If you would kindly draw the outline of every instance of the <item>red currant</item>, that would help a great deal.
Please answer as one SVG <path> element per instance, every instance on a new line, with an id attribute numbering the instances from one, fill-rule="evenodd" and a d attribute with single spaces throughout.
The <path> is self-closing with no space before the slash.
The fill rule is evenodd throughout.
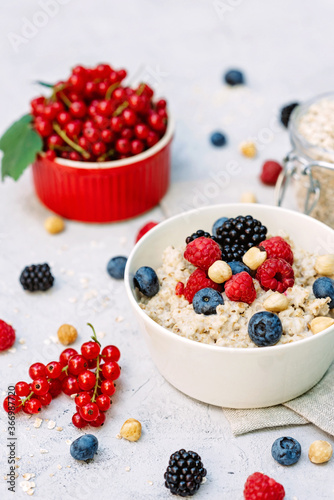
<path id="1" fill-rule="evenodd" d="M 53 398 L 57 397 L 62 391 L 62 384 L 61 380 L 57 379 L 51 379 L 49 382 L 49 393 L 52 397 Z M 64 377 L 65 379 L 65 374 Z"/>
<path id="2" fill-rule="evenodd" d="M 144 144 L 141 140 L 137 139 L 131 142 L 131 153 L 134 155 L 140 154 L 144 149 Z"/>
<path id="3" fill-rule="evenodd" d="M 47 150 L 45 153 L 45 158 L 49 160 L 50 161 L 54 161 L 56 157 L 56 154 L 54 150 Z"/>
<path id="4" fill-rule="evenodd" d="M 146 125 L 142 123 L 138 123 L 135 127 L 134 129 L 136 137 L 139 139 L 144 140 L 148 137 L 149 129 Z"/>
<path id="5" fill-rule="evenodd" d="M 66 124 L 65 129 L 65 131 L 67 135 L 70 139 L 72 139 L 76 138 L 79 134 L 81 130 L 81 123 L 79 120 L 75 120 Z"/>
<path id="6" fill-rule="evenodd" d="M 138 94 L 134 94 L 130 96 L 129 96 L 128 100 L 129 104 L 130 107 L 135 111 L 139 112 L 144 110 L 145 106 L 145 101 L 142 96 L 136 95 Z"/>
<path id="7" fill-rule="evenodd" d="M 75 402 L 76 404 L 79 408 L 90 402 L 91 402 L 91 397 L 92 397 L 90 392 L 84 391 L 85 392 L 80 392 L 75 398 Z"/>
<path id="8" fill-rule="evenodd" d="M 72 70 L 72 75 L 76 75 L 82 77 L 82 78 L 86 78 L 87 74 L 87 69 L 81 65 L 76 65 Z"/>
<path id="9" fill-rule="evenodd" d="M 78 428 L 82 428 L 86 426 L 87 424 L 87 422 L 81 417 L 79 413 L 75 413 L 72 417 L 72 422 L 74 426 Z"/>
<path id="10" fill-rule="evenodd" d="M 92 99 L 90 98 L 94 97 L 97 92 L 97 87 L 96 83 L 92 81 L 89 81 L 85 83 L 84 96 L 88 99 Z"/>
<path id="11" fill-rule="evenodd" d="M 52 103 L 52 108 L 56 111 L 56 115 L 55 116 L 59 113 L 63 111 L 64 111 L 64 107 L 63 103 L 59 101 L 56 101 Z"/>
<path id="12" fill-rule="evenodd" d="M 15 392 L 17 396 L 26 397 L 30 394 L 31 391 L 30 386 L 27 382 L 21 381 L 15 384 Z"/>
<path id="13" fill-rule="evenodd" d="M 35 394 L 39 396 L 40 395 L 44 395 L 48 392 L 49 388 L 49 384 L 47 379 L 45 378 L 35 378 L 32 384 L 32 389 Z"/>
<path id="14" fill-rule="evenodd" d="M 101 101 L 100 101 L 97 107 L 99 113 L 104 116 L 107 117 L 111 116 L 112 113 L 114 109 L 113 103 L 109 100 L 103 100 Z"/>
<path id="15" fill-rule="evenodd" d="M 92 117 L 94 117 L 97 113 L 97 105 L 93 104 L 90 104 L 88 108 L 88 114 Z"/>
<path id="16" fill-rule="evenodd" d="M 116 151 L 122 154 L 126 154 L 130 151 L 131 145 L 130 141 L 127 139 L 121 138 L 116 141 L 115 146 Z"/>
<path id="17" fill-rule="evenodd" d="M 104 97 L 108 89 L 109 85 L 107 82 L 100 82 L 99 84 L 98 82 L 97 88 L 98 94 L 102 97 Z"/>
<path id="18" fill-rule="evenodd" d="M 87 360 L 88 368 L 91 369 L 95 369 L 97 366 L 97 358 L 93 358 L 95 359 Z"/>
<path id="19" fill-rule="evenodd" d="M 29 375 L 31 379 L 44 378 L 46 377 L 46 368 L 44 364 L 42 363 L 37 362 L 37 363 L 32 364 L 29 369 Z"/>
<path id="20" fill-rule="evenodd" d="M 90 402 L 80 408 L 79 411 L 80 416 L 85 420 L 89 422 L 93 421 L 97 418 L 99 414 L 99 410 L 97 404 L 95 403 Z"/>
<path id="21" fill-rule="evenodd" d="M 75 349 L 71 348 L 67 348 L 60 354 L 60 358 L 59 359 L 60 363 L 63 367 L 67 365 L 68 365 L 69 360 L 71 357 L 72 356 L 78 354 L 78 353 Z"/>
<path id="22" fill-rule="evenodd" d="M 100 347 L 98 343 L 93 341 L 90 341 L 83 344 L 82 344 L 81 348 L 81 352 L 83 356 L 87 359 L 93 359 L 97 357 L 99 355 L 100 351 Z"/>
<path id="23" fill-rule="evenodd" d="M 102 394 L 104 394 L 108 396 L 112 396 L 115 392 L 116 389 L 112 380 L 103 380 L 101 384 L 101 390 Z"/>
<path id="24" fill-rule="evenodd" d="M 39 394 L 38 399 L 44 407 L 50 404 L 52 400 L 52 397 L 50 393 L 48 392 L 44 395 L 40 395 Z"/>
<path id="25" fill-rule="evenodd" d="M 10 412 L 17 413 L 22 409 L 21 400 L 17 395 L 9 395 L 4 399 L 3 406 L 4 410 L 8 413 Z"/>
<path id="26" fill-rule="evenodd" d="M 78 74 L 72 74 L 72 75 L 69 79 L 69 83 L 71 84 L 71 88 L 75 91 L 80 93 L 85 87 L 85 79 L 82 75 Z"/>
<path id="27" fill-rule="evenodd" d="M 117 77 L 118 81 L 122 81 L 127 75 L 127 71 L 125 69 L 121 69 L 117 71 Z"/>
<path id="28" fill-rule="evenodd" d="M 86 115 L 87 109 L 85 103 L 82 101 L 75 101 L 74 103 L 73 101 L 69 109 L 72 116 L 73 116 L 76 118 L 82 118 Z"/>
<path id="29" fill-rule="evenodd" d="M 53 361 L 46 365 L 46 370 L 47 376 L 51 378 L 51 379 L 55 379 L 59 377 L 62 372 L 62 365 L 59 363 L 61 362 Z"/>
<path id="30" fill-rule="evenodd" d="M 69 159 L 73 161 L 82 161 L 83 158 L 82 157 L 79 153 L 75 151 L 71 151 L 69 154 Z"/>
<path id="31" fill-rule="evenodd" d="M 121 137 L 125 139 L 132 139 L 134 132 L 132 128 L 128 127 L 125 127 L 121 132 Z"/>
<path id="32" fill-rule="evenodd" d="M 32 110 L 35 111 L 38 107 L 39 106 L 44 104 L 45 100 L 45 98 L 41 96 L 37 98 L 34 98 L 30 103 Z"/>
<path id="33" fill-rule="evenodd" d="M 148 85 L 144 83 L 143 85 L 142 83 L 142 91 L 141 95 L 148 97 L 150 99 L 154 94 L 154 92 L 152 88 Z"/>
<path id="34" fill-rule="evenodd" d="M 100 141 L 96 142 L 92 145 L 92 153 L 97 156 L 103 155 L 106 151 L 106 146 L 104 142 Z"/>
<path id="35" fill-rule="evenodd" d="M 110 84 L 113 84 L 119 81 L 119 79 L 118 75 L 116 71 L 112 71 L 109 76 L 109 80 Z"/>
<path id="36" fill-rule="evenodd" d="M 98 128 L 102 130 L 107 128 L 109 125 L 109 121 L 107 117 L 100 115 L 95 115 L 94 120 L 95 124 Z"/>
<path id="37" fill-rule="evenodd" d="M 119 87 L 115 89 L 112 94 L 112 98 L 117 101 L 121 101 L 125 99 L 126 97 L 125 91 L 124 88 L 120 87 Z"/>
<path id="38" fill-rule="evenodd" d="M 102 373 L 105 378 L 113 381 L 119 378 L 120 374 L 120 368 L 116 361 L 108 361 L 103 364 L 102 369 Z"/>
<path id="39" fill-rule="evenodd" d="M 96 375 L 92 372 L 88 370 L 84 370 L 86 371 L 81 372 L 78 377 L 78 384 L 81 390 L 88 391 L 94 387 L 96 382 Z"/>
<path id="40" fill-rule="evenodd" d="M 161 131 L 164 130 L 165 126 L 165 122 L 163 118 L 157 113 L 153 112 L 148 118 L 148 121 L 150 125 L 153 129 L 157 131 Z"/>
<path id="41" fill-rule="evenodd" d="M 43 115 L 45 119 L 51 121 L 55 119 L 57 115 L 57 109 L 56 109 L 51 105 L 45 105 L 44 108 Z"/>
<path id="42" fill-rule="evenodd" d="M 146 142 L 149 148 L 153 146 L 157 143 L 159 142 L 159 135 L 155 132 L 150 130 L 148 136 L 146 140 Z"/>
<path id="43" fill-rule="evenodd" d="M 86 139 L 92 143 L 94 143 L 97 141 L 98 141 L 100 135 L 98 130 L 95 128 L 85 128 L 83 131 L 83 135 Z"/>
<path id="44" fill-rule="evenodd" d="M 105 63 L 97 65 L 94 71 L 95 75 L 96 78 L 101 79 L 108 79 L 112 71 L 112 69 L 109 64 L 103 64 Z"/>
<path id="45" fill-rule="evenodd" d="M 91 147 L 91 145 L 89 141 L 88 141 L 86 137 L 82 136 L 80 138 L 79 136 L 78 142 L 79 146 L 83 148 L 84 150 L 89 151 Z"/>
<path id="46" fill-rule="evenodd" d="M 68 93 L 68 97 L 70 100 L 70 101 L 74 102 L 80 100 L 80 95 L 77 93 L 72 91 Z"/>
<path id="47" fill-rule="evenodd" d="M 100 394 L 96 399 L 96 403 L 100 411 L 107 411 L 110 407 L 111 405 L 109 396 L 108 396 L 105 394 Z"/>
<path id="48" fill-rule="evenodd" d="M 62 382 L 62 390 L 65 394 L 70 395 L 80 392 L 80 388 L 77 380 L 75 376 L 69 375 L 70 376 L 66 376 Z"/>
<path id="49" fill-rule="evenodd" d="M 70 113 L 69 113 L 65 111 L 61 111 L 57 116 L 56 118 L 59 124 L 63 126 L 70 122 L 71 121 L 71 117 Z"/>
<path id="50" fill-rule="evenodd" d="M 64 143 L 63 139 L 58 135 L 57 134 L 53 134 L 49 136 L 47 140 L 47 144 L 50 149 L 54 149 L 53 148 L 58 146 L 61 147 Z"/>
<path id="51" fill-rule="evenodd" d="M 51 122 L 45 119 L 41 118 L 40 120 L 36 121 L 35 122 L 35 128 L 37 132 L 40 136 L 45 137 L 49 136 L 52 132 L 52 126 Z"/>
<path id="52" fill-rule="evenodd" d="M 165 99 L 160 99 L 156 104 L 156 108 L 159 109 L 165 109 L 167 105 L 167 103 Z"/>
<path id="53" fill-rule="evenodd" d="M 40 412 L 42 408 L 42 404 L 41 403 L 38 399 L 34 398 L 32 398 L 26 402 L 24 406 L 27 413 L 32 414 L 36 414 Z"/>
<path id="54" fill-rule="evenodd" d="M 83 371 L 87 369 L 87 360 L 81 355 L 78 354 L 71 357 L 68 363 L 68 372 L 74 375 L 78 375 Z"/>
<path id="55" fill-rule="evenodd" d="M 120 116 L 115 116 L 111 118 L 110 123 L 111 130 L 117 133 L 121 131 L 124 126 L 124 122 L 122 117 Z"/>
<path id="56" fill-rule="evenodd" d="M 122 115 L 124 122 L 126 125 L 131 126 L 135 125 L 135 124 L 137 120 L 137 116 L 135 112 L 131 109 L 127 108 L 123 110 Z"/>
<path id="57" fill-rule="evenodd" d="M 95 126 L 95 121 L 94 123 L 93 119 L 88 119 L 84 121 L 83 125 L 83 129 L 88 128 L 94 128 Z"/>
<path id="58" fill-rule="evenodd" d="M 97 418 L 93 421 L 89 422 L 89 424 L 93 427 L 98 427 L 103 426 L 106 418 L 104 413 L 99 411 Z"/>
<path id="59" fill-rule="evenodd" d="M 108 129 L 105 129 L 101 131 L 101 138 L 104 143 L 108 144 L 112 143 L 115 137 L 112 131 Z"/>
<path id="60" fill-rule="evenodd" d="M 108 345 L 104 347 L 102 351 L 102 356 L 105 362 L 106 361 L 113 361 L 117 362 L 120 358 L 120 352 L 118 348 L 116 346 L 112 345 Z"/>

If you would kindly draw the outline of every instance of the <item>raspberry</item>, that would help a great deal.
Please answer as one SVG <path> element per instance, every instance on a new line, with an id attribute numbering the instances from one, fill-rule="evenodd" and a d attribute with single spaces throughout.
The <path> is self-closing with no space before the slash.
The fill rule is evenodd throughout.
<path id="1" fill-rule="evenodd" d="M 152 221 L 144 225 L 139 231 L 136 237 L 135 243 L 136 243 L 151 229 L 157 225 L 158 225 L 158 222 Z"/>
<path id="2" fill-rule="evenodd" d="M 256 278 L 260 283 L 261 287 L 265 290 L 269 290 L 269 289 L 283 293 L 289 288 L 294 285 L 294 272 L 290 264 L 284 260 L 280 258 L 269 258 L 259 267 L 256 274 Z"/>
<path id="3" fill-rule="evenodd" d="M 184 253 L 184 258 L 192 264 L 197 267 L 203 270 L 207 270 L 214 262 L 221 259 L 221 250 L 219 245 L 211 239 L 204 237 L 199 237 L 192 241 L 188 244 Z"/>
<path id="4" fill-rule="evenodd" d="M 15 335 L 15 330 L 8 324 L 2 320 L 0 320 L 0 351 L 3 351 L 10 348 L 14 344 L 16 336 Z"/>
<path id="5" fill-rule="evenodd" d="M 260 180 L 261 180 L 263 184 L 274 186 L 276 183 L 279 176 L 283 169 L 281 165 L 278 163 L 274 161 L 268 160 L 270 161 L 267 161 L 263 164 L 262 171 L 260 175 Z"/>
<path id="6" fill-rule="evenodd" d="M 186 286 L 184 290 L 184 296 L 189 303 L 192 303 L 193 298 L 196 293 L 200 290 L 206 288 L 211 288 L 220 292 L 222 291 L 222 287 L 218 284 L 214 283 L 211 279 L 209 279 L 204 271 L 200 269 L 196 269 L 190 276 L 187 282 Z"/>
<path id="7" fill-rule="evenodd" d="M 259 472 L 256 472 L 249 476 L 245 484 L 244 489 L 244 500 L 283 500 L 285 496 L 285 491 L 283 486 L 270 477 Z"/>
<path id="8" fill-rule="evenodd" d="M 292 265 L 294 261 L 294 256 L 290 245 L 280 236 L 276 236 L 266 240 L 260 243 L 260 246 L 264 247 L 267 253 L 267 258 L 280 258 Z"/>
<path id="9" fill-rule="evenodd" d="M 232 301 L 240 302 L 244 302 L 250 304 L 255 300 L 256 296 L 256 292 L 252 277 L 246 272 L 244 271 L 240 273 L 232 276 L 225 284 L 225 292 L 227 297 Z"/>

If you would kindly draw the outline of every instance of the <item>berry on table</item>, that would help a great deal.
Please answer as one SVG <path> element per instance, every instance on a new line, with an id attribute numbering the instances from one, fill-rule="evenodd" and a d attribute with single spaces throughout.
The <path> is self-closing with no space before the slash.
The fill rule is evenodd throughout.
<path id="1" fill-rule="evenodd" d="M 313 292 L 316 298 L 329 298 L 331 299 L 328 305 L 329 305 L 330 310 L 334 308 L 334 280 L 328 277 L 319 277 L 321 278 L 317 278 L 313 284 Z"/>
<path id="2" fill-rule="evenodd" d="M 46 264 L 42 264 L 32 265 L 25 267 L 20 276 L 20 281 L 24 289 L 31 292 L 38 291 L 46 291 L 53 286 L 54 278 L 51 273 L 49 265 L 45 263 Z"/>
<path id="3" fill-rule="evenodd" d="M 99 410 L 104 412 L 108 410 L 109 409 L 111 405 L 110 398 L 105 394 L 100 394 L 96 399 L 96 403 L 99 409 Z"/>
<path id="4" fill-rule="evenodd" d="M 216 310 L 219 305 L 223 305 L 224 301 L 222 295 L 217 291 L 210 288 L 205 288 L 198 291 L 195 295 L 193 299 L 193 306 L 195 313 L 200 314 L 209 315 L 216 314 Z"/>
<path id="5" fill-rule="evenodd" d="M 159 289 L 159 281 L 156 272 L 152 268 L 147 266 L 143 266 L 137 270 L 133 279 L 134 285 L 144 295 L 148 297 L 152 297 L 158 293 Z"/>
<path id="6" fill-rule="evenodd" d="M 227 142 L 227 140 L 226 136 L 222 133 L 218 131 L 211 133 L 210 140 L 211 142 L 214 146 L 219 147 L 225 146 Z"/>
<path id="7" fill-rule="evenodd" d="M 84 357 L 88 360 L 94 359 L 95 358 L 99 355 L 100 351 L 100 345 L 96 342 L 94 341 L 90 341 L 83 344 L 82 344 L 81 348 L 81 352 Z"/>
<path id="8" fill-rule="evenodd" d="M 8 349 L 12 347 L 15 342 L 16 337 L 15 332 L 15 331 L 12 326 L 8 324 L 4 321 L 0 319 L 0 351 L 3 351 Z"/>
<path id="9" fill-rule="evenodd" d="M 34 380 L 38 378 L 45 378 L 47 375 L 46 368 L 44 364 L 42 363 L 37 362 L 37 363 L 32 364 L 29 369 L 29 374 L 30 378 Z"/>
<path id="10" fill-rule="evenodd" d="M 256 278 L 260 283 L 261 287 L 265 290 L 269 290 L 269 289 L 283 293 L 289 288 L 293 287 L 294 283 L 294 273 L 293 269 L 290 264 L 281 258 L 268 258 L 257 270 L 256 274 Z"/>
<path id="11" fill-rule="evenodd" d="M 80 392 L 81 387 L 80 387 L 76 378 L 75 376 L 69 375 L 64 378 L 62 382 L 62 390 L 65 394 L 70 396 L 79 392 Z M 82 387 L 83 391 L 86 388 Z M 91 389 L 94 385 L 94 384 L 90 387 Z"/>
<path id="12" fill-rule="evenodd" d="M 136 243 L 150 230 L 154 227 L 160 223 L 153 221 L 151 221 L 147 223 L 138 231 L 135 242 Z"/>
<path id="13" fill-rule="evenodd" d="M 73 414 L 72 418 L 72 422 L 74 426 L 78 428 L 82 428 L 86 426 L 89 423 L 83 419 L 78 412 L 74 414 Z"/>
<path id="14" fill-rule="evenodd" d="M 102 369 L 102 374 L 105 379 L 114 381 L 115 380 L 119 378 L 121 371 L 120 373 L 120 368 L 116 361 L 107 361 L 103 364 Z"/>
<path id="15" fill-rule="evenodd" d="M 71 348 L 67 348 L 60 354 L 59 361 L 62 366 L 62 367 L 67 366 L 70 358 L 74 355 L 78 354 L 78 353 L 75 349 Z"/>
<path id="16" fill-rule="evenodd" d="M 256 345 L 260 347 L 271 346 L 275 345 L 280 339 L 283 333 L 282 323 L 279 317 L 275 314 L 271 312 L 266 311 L 262 311 L 254 314 L 251 318 L 248 325 L 248 333 L 250 338 Z"/>
<path id="17" fill-rule="evenodd" d="M 52 397 L 53 398 L 57 397 L 62 391 L 62 382 L 58 379 L 51 379 L 49 382 L 49 393 Z"/>
<path id="18" fill-rule="evenodd" d="M 88 422 L 94 421 L 97 417 L 99 413 L 99 409 L 96 403 L 90 402 L 80 407 L 79 408 L 79 413 L 82 418 Z"/>
<path id="19" fill-rule="evenodd" d="M 42 395 L 38 395 L 37 398 L 43 406 L 48 406 L 52 401 L 52 396 L 48 391 L 46 394 Z"/>
<path id="20" fill-rule="evenodd" d="M 125 268 L 127 261 L 127 257 L 123 256 L 117 256 L 110 259 L 107 265 L 107 271 L 108 273 L 112 278 L 120 280 L 120 279 L 124 279 L 124 274 Z"/>
<path id="21" fill-rule="evenodd" d="M 184 290 L 184 296 L 186 300 L 190 303 L 192 303 L 194 297 L 197 292 L 202 289 L 207 288 L 211 288 L 219 292 L 223 291 L 222 290 L 222 286 L 214 282 L 208 278 L 205 272 L 201 269 L 196 269 L 189 277 Z"/>
<path id="22" fill-rule="evenodd" d="M 300 459 L 301 453 L 301 446 L 299 442 L 295 439 L 291 437 L 282 437 L 275 440 L 272 446 L 271 450 L 272 456 L 279 464 L 287 466 L 294 464 Z"/>
<path id="23" fill-rule="evenodd" d="M 76 338 L 77 340 L 78 333 L 75 327 L 69 324 L 64 324 L 59 327 L 59 328 L 57 332 L 58 339 L 62 345 L 69 345 L 75 342 Z"/>
<path id="24" fill-rule="evenodd" d="M 173 494 L 182 496 L 182 497 L 194 495 L 201 485 L 203 478 L 206 476 L 207 472 L 203 465 L 201 457 L 195 452 L 182 449 L 171 454 L 168 466 L 164 475 L 165 485 L 171 492 Z"/>
<path id="25" fill-rule="evenodd" d="M 250 304 L 256 299 L 256 292 L 253 281 L 252 277 L 245 271 L 238 274 L 232 276 L 225 284 L 225 292 L 230 301 L 243 302 Z"/>
<path id="26" fill-rule="evenodd" d="M 33 392 L 38 396 L 42 396 L 46 394 L 47 393 L 49 389 L 49 385 L 47 379 L 45 378 L 35 378 L 31 384 Z"/>
<path id="27" fill-rule="evenodd" d="M 212 234 L 213 236 L 217 236 L 217 229 L 223 225 L 228 219 L 227 217 L 221 217 L 215 221 L 212 227 Z"/>
<path id="28" fill-rule="evenodd" d="M 31 390 L 29 385 L 28 383 L 24 381 L 19 381 L 21 382 L 17 382 L 15 386 L 15 394 L 18 396 L 22 397 L 26 397 L 30 394 Z"/>
<path id="29" fill-rule="evenodd" d="M 87 460 L 92 459 L 97 451 L 98 447 L 98 439 L 94 435 L 88 434 L 84 434 L 86 435 L 81 436 L 71 443 L 70 450 L 71 455 L 74 459 L 83 461 Z"/>
<path id="30" fill-rule="evenodd" d="M 224 74 L 224 80 L 227 84 L 231 86 L 240 85 L 245 83 L 245 81 L 243 73 L 239 70 L 235 69 L 231 69 Z"/>
<path id="31" fill-rule="evenodd" d="M 106 418 L 104 412 L 99 411 L 98 415 L 94 421 L 89 422 L 90 426 L 95 427 L 99 427 L 103 426 Z"/>
<path id="32" fill-rule="evenodd" d="M 29 414 L 36 414 L 40 412 L 42 408 L 42 403 L 36 398 L 32 398 L 25 403 L 24 407 L 25 411 Z"/>
<path id="33" fill-rule="evenodd" d="M 299 105 L 299 102 L 293 102 L 281 108 L 280 113 L 280 120 L 283 125 L 287 128 L 289 124 L 290 117 L 295 108 Z"/>
<path id="34" fill-rule="evenodd" d="M 77 396 L 75 398 L 75 404 L 79 407 L 81 407 L 87 404 L 92 401 L 91 400 L 92 395 L 90 392 L 84 391 L 77 394 Z"/>
<path id="35" fill-rule="evenodd" d="M 56 379 L 61 375 L 62 369 L 62 365 L 59 363 L 61 362 L 54 361 L 49 363 L 46 366 L 46 371 L 47 377 L 49 377 L 52 379 Z"/>
<path id="36" fill-rule="evenodd" d="M 22 408 L 21 400 L 19 396 L 17 395 L 9 395 L 4 399 L 3 406 L 4 410 L 8 413 L 18 413 Z"/>
<path id="37" fill-rule="evenodd" d="M 221 259 L 227 262 L 243 260 L 241 259 L 248 249 L 259 244 L 266 236 L 267 232 L 267 228 L 259 221 L 255 219 L 250 215 L 244 216 L 240 216 L 226 220 L 223 224 L 216 229 L 217 235 L 217 241 L 220 245 L 222 249 L 222 255 Z"/>
<path id="38" fill-rule="evenodd" d="M 285 496 L 285 492 L 284 487 L 273 479 L 266 475 L 259 472 L 255 472 L 247 478 L 244 488 L 243 494 L 245 500 L 283 500 Z"/>
<path id="39" fill-rule="evenodd" d="M 101 355 L 104 361 L 113 361 L 118 362 L 118 361 L 120 358 L 120 352 L 118 348 L 116 346 L 112 345 L 108 345 L 103 348 Z"/>
<path id="40" fill-rule="evenodd" d="M 274 186 L 275 186 L 279 176 L 283 170 L 282 166 L 277 162 L 276 161 L 268 160 L 263 164 L 262 169 L 260 176 L 260 179 L 262 183 L 267 185 Z"/>
<path id="41" fill-rule="evenodd" d="M 115 392 L 116 389 L 112 380 L 103 380 L 101 384 L 101 390 L 102 394 L 104 394 L 108 396 L 112 396 Z"/>
<path id="42" fill-rule="evenodd" d="M 294 261 L 294 257 L 292 249 L 288 242 L 286 242 L 283 238 L 279 236 L 275 236 L 261 242 L 260 245 L 262 247 L 266 250 L 268 258 L 280 258 L 286 261 L 292 266 Z"/>
<path id="43" fill-rule="evenodd" d="M 87 361 L 82 355 L 77 354 L 77 355 L 72 356 L 69 360 L 68 365 L 68 370 L 70 374 L 75 375 L 79 375 L 80 373 L 88 368 Z"/>
<path id="44" fill-rule="evenodd" d="M 81 390 L 88 391 L 94 387 L 96 382 L 96 375 L 92 372 L 88 370 L 85 370 L 79 374 L 77 381 L 78 386 Z M 71 393 L 78 392 L 80 391 L 75 391 Z"/>
<path id="45" fill-rule="evenodd" d="M 214 262 L 221 259 L 221 250 L 219 244 L 210 238 L 200 237 L 195 239 L 188 244 L 184 253 L 184 258 L 192 264 L 197 267 L 203 270 L 207 270 Z"/>

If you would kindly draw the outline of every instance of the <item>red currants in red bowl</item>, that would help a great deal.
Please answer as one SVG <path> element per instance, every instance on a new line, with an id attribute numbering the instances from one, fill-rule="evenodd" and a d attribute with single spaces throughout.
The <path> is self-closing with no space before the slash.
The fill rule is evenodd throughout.
<path id="1" fill-rule="evenodd" d="M 174 129 L 173 124 L 168 112 L 166 100 L 156 98 L 149 84 L 142 83 L 133 88 L 125 84 L 126 70 L 116 70 L 107 64 L 100 64 L 94 68 L 76 66 L 67 80 L 51 85 L 42 83 L 49 91 L 48 97 L 40 96 L 31 101 L 31 111 L 10 127 L 0 140 L 0 148 L 4 153 L 2 164 L 2 178 L 9 176 L 17 180 L 27 166 L 32 162 L 34 183 L 37 195 L 47 207 L 66 218 L 89 222 L 108 222 L 122 220 L 138 215 L 154 207 L 168 190 L 170 175 L 170 150 Z M 23 152 L 18 159 L 17 151 Z"/>

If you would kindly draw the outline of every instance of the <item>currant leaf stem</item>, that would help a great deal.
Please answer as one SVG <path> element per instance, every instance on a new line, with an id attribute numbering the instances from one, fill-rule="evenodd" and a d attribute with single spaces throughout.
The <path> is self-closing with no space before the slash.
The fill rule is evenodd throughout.
<path id="1" fill-rule="evenodd" d="M 89 153 L 82 148 L 76 143 L 70 139 L 67 135 L 61 128 L 58 124 L 54 122 L 53 124 L 53 128 L 62 139 L 75 150 L 81 154 L 84 158 L 89 159 L 90 156 Z"/>

